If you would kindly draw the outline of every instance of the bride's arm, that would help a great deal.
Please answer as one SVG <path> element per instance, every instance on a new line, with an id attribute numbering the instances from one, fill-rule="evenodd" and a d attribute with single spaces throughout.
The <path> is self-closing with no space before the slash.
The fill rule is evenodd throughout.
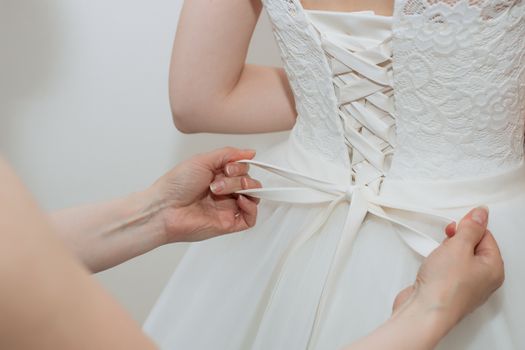
<path id="1" fill-rule="evenodd" d="M 277 131 L 290 129 L 295 122 L 295 108 L 292 94 L 284 71 L 279 68 L 258 66 L 245 64 L 249 43 L 262 8 L 260 0 L 229 0 L 225 1 L 191 0 L 184 3 L 174 44 L 170 72 L 170 99 L 174 121 L 178 129 L 183 132 L 252 133 Z"/>

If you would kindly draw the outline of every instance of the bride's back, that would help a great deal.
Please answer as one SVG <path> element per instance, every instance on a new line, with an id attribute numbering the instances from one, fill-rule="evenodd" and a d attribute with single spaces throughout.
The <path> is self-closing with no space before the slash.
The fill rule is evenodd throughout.
<path id="1" fill-rule="evenodd" d="M 519 248 L 524 245 L 525 167 L 515 167 L 522 162 L 525 109 L 525 0 L 395 0 L 394 16 L 379 16 L 374 2 L 337 2 L 286 0 L 262 0 L 271 20 L 293 95 L 298 118 L 288 140 L 258 155 L 261 167 L 287 178 L 283 180 L 271 175 L 261 178 L 267 200 L 262 201 L 258 225 L 251 232 L 193 247 L 161 298 L 145 327 L 165 348 L 220 349 L 337 349 L 366 334 L 390 315 L 392 297 L 412 281 L 421 261 L 415 252 L 425 255 L 432 249 L 425 233 L 434 233 L 436 241 L 444 238 L 437 217 L 457 217 L 469 208 L 483 203 L 491 207 L 491 231 L 496 234 L 506 261 L 507 279 L 499 297 L 467 320 L 443 343 L 442 349 L 525 349 L 525 338 L 522 331 L 525 259 Z M 215 49 L 234 51 L 233 41 L 239 24 L 228 17 L 213 33 L 233 22 L 235 26 Z M 207 78 L 223 62 L 214 55 L 213 69 L 201 70 L 194 52 L 184 69 L 194 75 L 203 70 Z M 200 15 L 212 3 L 216 12 L 229 5 L 201 0 L 204 5 L 195 13 Z M 276 89 L 259 88 L 256 97 L 264 98 Z M 384 157 L 394 153 L 389 174 Z M 232 2 L 229 15 L 245 2 Z M 323 7 L 337 3 L 364 7 Z M 318 11 L 304 11 L 314 3 Z M 406 179 L 399 181 L 391 177 L 395 174 Z M 212 31 L 202 31 L 212 38 Z"/>
<path id="2" fill-rule="evenodd" d="M 523 125 L 525 64 L 524 60 L 525 44 L 524 2 L 520 0 L 400 0 L 395 2 L 391 45 L 393 81 L 385 83 L 394 89 L 397 137 L 390 176 L 415 179 L 467 178 L 490 174 L 517 166 L 523 159 Z M 305 144 L 313 144 L 329 157 L 335 158 L 340 154 L 337 144 L 338 114 L 333 107 L 341 108 L 345 101 L 327 86 L 341 73 L 335 71 L 332 63 L 333 51 L 326 59 L 318 55 L 327 48 L 325 32 L 318 38 L 309 29 L 310 15 L 306 16 L 299 3 L 291 0 L 279 5 L 277 1 L 266 0 L 266 6 L 274 23 L 291 83 L 296 93 L 297 108 L 300 116 L 299 127 Z M 355 2 L 313 0 L 301 2 L 303 6 L 325 10 L 325 15 L 334 10 L 375 10 L 382 6 L 384 12 L 388 2 Z M 346 35 L 351 42 L 353 33 L 341 23 L 339 39 Z M 378 64 L 384 69 L 390 66 Z M 337 12 L 339 17 L 347 14 Z"/>

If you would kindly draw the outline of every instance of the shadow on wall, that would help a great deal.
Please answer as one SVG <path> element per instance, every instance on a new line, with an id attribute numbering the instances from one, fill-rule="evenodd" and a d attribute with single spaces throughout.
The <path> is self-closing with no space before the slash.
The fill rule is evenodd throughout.
<path id="1" fill-rule="evenodd" d="M 45 91 L 52 83 L 55 70 L 60 63 L 60 54 L 59 50 L 61 34 L 58 30 L 60 17 L 53 1 L 29 0 L 2 0 L 0 15 L 0 42 L 1 46 L 0 63 L 0 151 L 4 151 L 14 140 L 10 138 L 17 134 L 13 130 L 14 125 L 13 120 L 21 109 L 25 109 L 25 102 L 31 99 L 37 98 L 41 91 Z M 33 116 L 38 119 L 38 114 Z"/>

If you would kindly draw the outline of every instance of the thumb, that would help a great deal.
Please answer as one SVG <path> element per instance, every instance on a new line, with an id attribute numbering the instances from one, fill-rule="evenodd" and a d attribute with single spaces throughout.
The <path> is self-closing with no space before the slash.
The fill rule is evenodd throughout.
<path id="1" fill-rule="evenodd" d="M 466 244 L 473 249 L 477 246 L 485 234 L 486 232 L 488 221 L 488 207 L 479 207 L 472 210 L 459 222 L 456 233 L 454 237 L 456 241 L 460 241 Z"/>
<path id="2" fill-rule="evenodd" d="M 487 230 L 485 235 L 482 238 L 480 242 L 477 246 L 475 250 L 475 254 L 479 256 L 483 256 L 492 258 L 495 257 L 501 259 L 501 253 L 498 245 L 494 237 L 491 232 Z"/>

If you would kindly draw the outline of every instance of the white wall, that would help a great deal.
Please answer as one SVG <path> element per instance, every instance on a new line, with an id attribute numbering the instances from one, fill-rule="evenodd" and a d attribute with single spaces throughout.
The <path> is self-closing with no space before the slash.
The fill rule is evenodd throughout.
<path id="1" fill-rule="evenodd" d="M 167 73 L 170 52 L 180 0 L 0 0 L 0 150 L 11 162 L 45 209 L 50 210 L 82 203 L 102 200 L 144 188 L 180 160 L 194 153 L 225 145 L 262 149 L 285 135 L 257 136 L 215 136 L 206 135 L 188 136 L 178 133 L 172 125 L 167 98 Z M 168 246 L 96 276 L 128 309 L 137 320 L 142 321 L 180 258 L 183 246 Z M 265 19 L 258 27 L 249 61 L 277 65 L 280 61 Z"/>

